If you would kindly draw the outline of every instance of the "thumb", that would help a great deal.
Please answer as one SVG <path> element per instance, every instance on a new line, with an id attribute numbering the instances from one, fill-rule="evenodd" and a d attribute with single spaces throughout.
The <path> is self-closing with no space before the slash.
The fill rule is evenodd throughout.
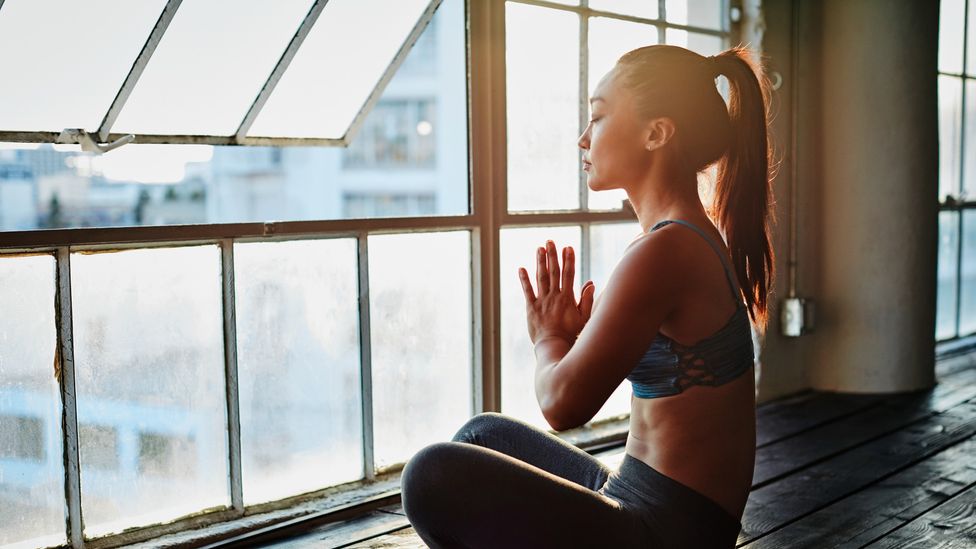
<path id="1" fill-rule="evenodd" d="M 584 323 L 589 320 L 591 313 L 594 299 L 595 287 L 592 281 L 588 281 L 583 287 L 581 291 L 580 303 L 579 306 L 581 315 Z"/>

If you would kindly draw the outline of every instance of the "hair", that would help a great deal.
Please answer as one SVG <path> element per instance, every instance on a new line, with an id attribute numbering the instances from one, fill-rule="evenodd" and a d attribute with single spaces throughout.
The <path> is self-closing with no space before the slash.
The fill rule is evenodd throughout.
<path id="1" fill-rule="evenodd" d="M 743 290 L 750 317 L 760 331 L 764 331 L 768 318 L 768 299 L 774 277 L 774 252 L 772 247 L 770 225 L 774 220 L 771 164 L 773 153 L 768 138 L 770 83 L 759 65 L 752 60 L 749 50 L 735 46 L 712 57 L 705 57 L 681 47 L 666 45 L 653 45 L 629 51 L 618 59 L 617 66 L 621 85 L 635 95 L 639 115 L 645 119 L 666 116 L 674 120 L 675 130 L 673 138 L 675 157 L 684 169 L 700 172 L 717 162 L 718 173 L 712 207 L 708 214 L 725 235 L 738 279 Z M 725 75 L 730 85 L 728 107 L 714 82 L 718 75 Z"/>

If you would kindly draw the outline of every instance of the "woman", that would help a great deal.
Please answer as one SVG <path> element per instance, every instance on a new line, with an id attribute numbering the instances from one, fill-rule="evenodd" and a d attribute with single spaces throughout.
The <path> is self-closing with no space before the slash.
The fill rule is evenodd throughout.
<path id="1" fill-rule="evenodd" d="M 499 413 L 483 413 L 469 420 L 450 441 L 422 448 L 406 465 L 401 479 L 404 510 L 420 537 L 432 547 L 734 547 L 751 484 L 755 455 L 755 392 L 750 319 L 761 332 L 766 324 L 768 291 L 773 279 L 773 257 L 769 229 L 771 194 L 767 132 L 768 82 L 745 49 L 733 48 L 707 58 L 680 47 L 659 45 L 640 48 L 624 54 L 596 87 L 591 102 L 593 118 L 578 141 L 591 190 L 624 188 L 644 232 L 630 245 L 595 303 L 593 283 L 584 283 L 578 303 L 573 293 L 574 250 L 563 247 L 561 261 L 551 240 L 537 250 L 535 290 L 524 267 L 518 270 L 526 302 L 528 327 L 537 360 L 535 389 L 542 412 L 555 431 L 586 424 L 624 379 L 632 381 L 633 394 L 626 454 L 618 470 L 611 470 L 591 456 L 551 434 Z M 709 215 L 698 196 L 697 174 L 717 161 L 718 171 L 713 210 Z M 721 74 L 731 83 L 728 108 L 714 82 Z"/>

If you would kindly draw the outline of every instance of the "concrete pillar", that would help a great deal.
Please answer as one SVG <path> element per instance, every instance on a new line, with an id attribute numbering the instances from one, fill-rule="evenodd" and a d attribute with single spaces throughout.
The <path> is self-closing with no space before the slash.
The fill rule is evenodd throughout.
<path id="1" fill-rule="evenodd" d="M 820 292 L 818 296 L 817 357 L 809 372 L 812 389 L 852 392 L 897 392 L 931 387 L 934 382 L 934 332 L 936 292 L 938 149 L 936 82 L 939 2 L 909 0 L 825 0 L 822 6 L 822 81 L 820 145 L 822 175 L 819 265 Z"/>

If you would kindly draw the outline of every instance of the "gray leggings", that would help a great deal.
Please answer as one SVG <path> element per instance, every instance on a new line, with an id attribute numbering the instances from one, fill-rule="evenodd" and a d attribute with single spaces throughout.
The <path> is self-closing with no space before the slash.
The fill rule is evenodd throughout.
<path id="1" fill-rule="evenodd" d="M 482 413 L 470 419 L 449 442 L 434 443 L 420 450 L 405 465 L 401 478 L 403 507 L 414 529 L 430 547 L 473 548 L 559 547 L 733 548 L 742 524 L 711 499 L 666 476 L 627 454 L 618 471 L 611 470 L 587 453 L 549 433 L 514 418 L 496 413 Z"/>

